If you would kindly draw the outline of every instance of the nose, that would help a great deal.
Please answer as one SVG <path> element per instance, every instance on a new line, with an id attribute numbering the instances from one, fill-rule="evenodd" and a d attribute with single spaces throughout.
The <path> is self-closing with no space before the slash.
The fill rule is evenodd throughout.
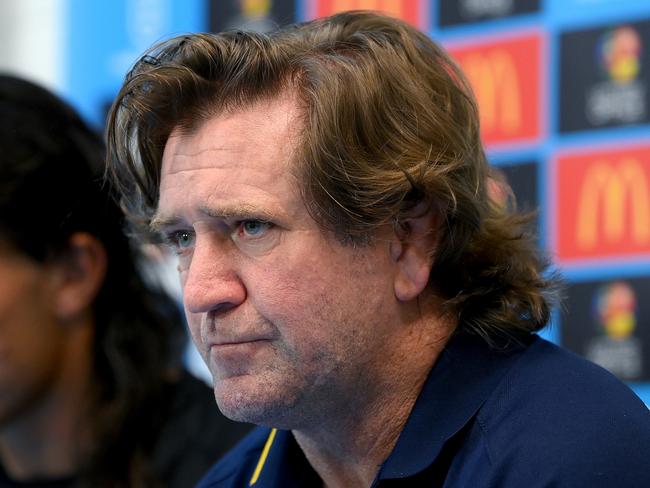
<path id="1" fill-rule="evenodd" d="M 208 238 L 197 240 L 190 264 L 183 285 L 183 297 L 186 310 L 194 314 L 203 313 L 217 313 L 229 310 L 238 306 L 246 299 L 247 291 L 234 266 L 232 256 L 227 249 L 227 244 Z"/>

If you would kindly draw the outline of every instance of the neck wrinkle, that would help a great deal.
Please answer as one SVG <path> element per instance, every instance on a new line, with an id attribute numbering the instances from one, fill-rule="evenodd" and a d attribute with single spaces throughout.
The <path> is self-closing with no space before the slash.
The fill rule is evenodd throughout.
<path id="1" fill-rule="evenodd" d="M 370 486 L 382 465 L 392 452 L 414 406 L 429 373 L 450 337 L 455 324 L 438 316 L 434 321 L 429 316 L 427 324 L 423 324 L 424 318 L 420 317 L 404 341 L 405 347 L 400 348 L 383 362 L 384 368 L 377 375 L 380 379 L 372 390 L 359 392 L 357 401 L 349 404 L 326 422 L 310 428 L 294 430 L 293 434 L 308 461 L 328 488 Z"/>

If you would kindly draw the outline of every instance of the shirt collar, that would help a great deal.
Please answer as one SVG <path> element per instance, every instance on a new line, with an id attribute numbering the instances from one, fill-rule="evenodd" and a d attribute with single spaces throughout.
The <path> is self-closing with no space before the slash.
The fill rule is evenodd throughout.
<path id="1" fill-rule="evenodd" d="M 270 433 L 264 450 L 257 464 L 256 470 L 259 469 L 258 476 L 253 475 L 248 485 L 257 488 L 277 487 L 288 488 L 296 488 L 308 486 L 319 486 L 322 482 L 307 460 L 293 435 L 290 431 L 273 429 Z"/>
<path id="2" fill-rule="evenodd" d="M 490 348 L 482 339 L 463 333 L 457 333 L 447 344 L 430 373 L 394 449 L 383 465 L 378 475 L 378 479 L 403 478 L 415 475 L 432 464 L 440 453 L 446 441 L 462 429 L 474 416 L 512 364 L 512 360 L 526 346 L 511 343 L 498 348 Z"/>
<path id="3" fill-rule="evenodd" d="M 491 348 L 482 339 L 459 332 L 451 338 L 430 373 L 394 449 L 382 466 L 376 479 L 403 478 L 413 476 L 431 465 L 440 453 L 446 441 L 452 437 L 470 421 L 510 367 L 525 345 L 509 343 L 497 348 Z M 309 464 L 291 432 L 274 429 L 267 440 L 268 448 L 266 454 L 262 456 L 259 476 L 253 486 L 257 488 L 280 486 L 287 488 L 317 485 L 321 481 Z"/>

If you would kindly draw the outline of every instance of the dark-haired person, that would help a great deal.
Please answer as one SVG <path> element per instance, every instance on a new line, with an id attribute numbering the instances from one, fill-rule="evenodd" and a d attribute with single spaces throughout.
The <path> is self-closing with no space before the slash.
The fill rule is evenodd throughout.
<path id="1" fill-rule="evenodd" d="M 650 414 L 634 393 L 604 370 L 549 343 L 534 334 L 548 321 L 555 285 L 520 215 L 508 212 L 488 198 L 489 170 L 479 138 L 477 107 L 463 77 L 447 55 L 426 36 L 403 22 L 370 13 L 347 13 L 265 34 L 245 32 L 183 36 L 153 47 L 128 76 L 112 111 L 108 135 L 111 170 L 131 217 L 158 231 L 177 252 L 185 306 L 192 336 L 212 372 L 217 405 L 227 417 L 261 425 L 206 475 L 200 487 L 357 487 L 380 486 L 447 487 L 649 487 Z"/>
<path id="2" fill-rule="evenodd" d="M 136 257 L 123 233 L 123 216 L 102 182 L 104 154 L 102 142 L 67 105 L 42 88 L 15 77 L 0 74 L 0 487 L 185 487 L 193 485 L 211 463 L 242 435 L 246 427 L 223 418 L 214 408 L 211 390 L 182 370 L 180 361 L 184 339 L 182 316 L 173 300 L 145 283 L 136 270 Z"/>

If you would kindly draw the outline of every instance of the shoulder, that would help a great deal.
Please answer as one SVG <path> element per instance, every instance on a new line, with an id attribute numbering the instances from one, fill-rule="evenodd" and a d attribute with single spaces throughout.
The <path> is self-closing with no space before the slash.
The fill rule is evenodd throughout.
<path id="1" fill-rule="evenodd" d="M 541 339 L 537 339 L 511 368 L 497 388 L 481 409 L 476 420 L 482 432 L 488 457 L 494 466 L 508 466 L 511 471 L 519 468 L 533 479 L 554 476 L 562 480 L 561 486 L 650 486 L 646 457 L 650 450 L 650 414 L 647 408 L 630 389 L 607 371 L 567 351 Z"/>
<path id="2" fill-rule="evenodd" d="M 516 394 L 524 401 L 547 406 L 554 414 L 580 413 L 579 418 L 573 418 L 573 424 L 579 424 L 582 420 L 591 421 L 605 417 L 625 417 L 644 421 L 648 421 L 648 410 L 632 390 L 605 369 L 543 339 L 537 338 L 510 371 L 500 386 L 500 394 L 506 398 Z"/>
<path id="3" fill-rule="evenodd" d="M 246 486 L 253 473 L 271 431 L 271 428 L 256 427 L 225 456 L 211 468 L 199 483 L 196 488 L 234 487 Z"/>

